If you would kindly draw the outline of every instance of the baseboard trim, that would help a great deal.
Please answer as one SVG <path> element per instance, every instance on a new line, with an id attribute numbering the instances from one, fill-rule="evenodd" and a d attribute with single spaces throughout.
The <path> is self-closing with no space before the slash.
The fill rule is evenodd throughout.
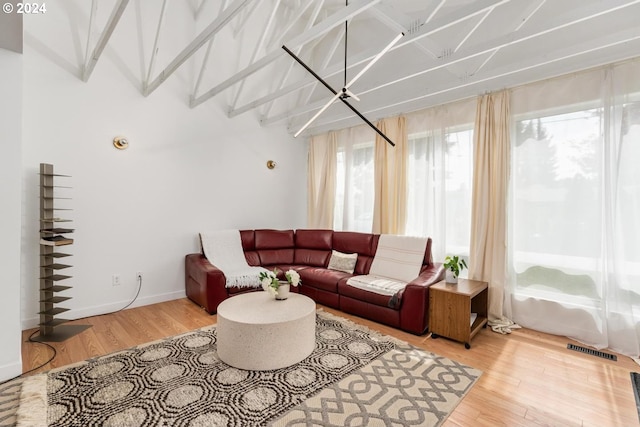
<path id="1" fill-rule="evenodd" d="M 73 309 L 65 313 L 65 318 L 75 320 L 93 316 L 111 313 L 120 310 L 127 305 L 130 301 L 122 301 L 101 305 L 77 309 Z M 184 290 L 142 297 L 140 297 L 126 309 L 159 303 L 178 299 L 185 298 L 186 294 Z M 39 322 L 39 317 L 35 317 L 22 319 L 21 324 L 22 330 L 31 329 L 37 327 Z"/>
<path id="2" fill-rule="evenodd" d="M 21 375 L 22 373 L 22 363 L 20 358 L 13 363 L 11 363 L 0 366 L 0 382 L 8 380 Z"/>

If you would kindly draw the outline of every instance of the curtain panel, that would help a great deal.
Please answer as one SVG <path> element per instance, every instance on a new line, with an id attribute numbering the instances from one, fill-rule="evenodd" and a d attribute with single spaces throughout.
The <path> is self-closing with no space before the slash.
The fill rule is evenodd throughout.
<path id="1" fill-rule="evenodd" d="M 403 116 L 381 120 L 377 123 L 377 127 L 394 142 L 394 147 L 376 133 L 374 170 L 375 182 L 375 194 L 373 216 L 373 233 L 404 234 L 407 215 L 407 134 L 405 127 L 405 119 Z"/>
<path id="2" fill-rule="evenodd" d="M 307 223 L 310 228 L 329 229 L 333 228 L 334 216 L 334 209 L 336 189 L 336 164 L 337 140 L 335 132 L 329 132 L 329 133 L 312 137 L 309 144 L 308 161 L 308 196 Z"/>
<path id="3" fill-rule="evenodd" d="M 478 99 L 474 138 L 474 165 L 472 201 L 469 278 L 484 281 L 489 283 L 489 321 L 503 320 L 503 305 L 507 271 L 507 203 L 510 153 L 509 148 L 510 141 L 509 126 L 510 115 L 508 91 L 484 95 Z"/>
<path id="4" fill-rule="evenodd" d="M 640 355 L 640 203 L 640 103 L 640 61 L 634 60 L 518 88 L 512 91 L 513 132 L 512 149 L 513 170 L 511 187 L 509 260 L 510 272 L 509 284 L 514 319 L 521 325 L 553 334 L 565 335 L 597 348 L 608 348 L 636 358 Z"/>

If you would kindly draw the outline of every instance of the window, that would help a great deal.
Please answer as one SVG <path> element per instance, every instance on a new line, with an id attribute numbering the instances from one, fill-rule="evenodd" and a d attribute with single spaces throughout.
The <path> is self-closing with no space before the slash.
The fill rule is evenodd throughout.
<path id="1" fill-rule="evenodd" d="M 341 136 L 338 140 L 336 175 L 336 196 L 334 210 L 334 229 L 348 231 L 371 232 L 373 221 L 374 197 L 374 137 L 371 132 L 366 133 L 361 131 L 349 132 L 352 134 L 345 137 Z"/>
<path id="2" fill-rule="evenodd" d="M 406 234 L 432 237 L 434 245 L 434 259 L 442 260 L 449 253 L 468 257 L 470 241 L 472 175 L 473 167 L 473 131 L 470 124 L 464 128 L 439 131 L 425 132 L 409 135 L 408 188 L 408 213 Z"/>
<path id="3" fill-rule="evenodd" d="M 555 294 L 554 299 L 570 298 L 574 300 L 578 297 L 596 299 L 600 293 L 598 273 L 602 242 L 601 224 L 603 200 L 601 190 L 602 174 L 601 149 L 602 110 L 594 108 L 515 121 L 515 145 L 513 152 L 512 180 L 513 184 L 513 261 L 516 274 L 516 287 L 521 293 Z"/>

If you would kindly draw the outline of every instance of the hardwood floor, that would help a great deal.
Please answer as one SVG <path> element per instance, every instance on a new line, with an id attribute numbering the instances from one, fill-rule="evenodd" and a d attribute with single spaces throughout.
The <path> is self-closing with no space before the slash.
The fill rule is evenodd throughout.
<path id="1" fill-rule="evenodd" d="M 502 335 L 487 329 L 481 331 L 473 340 L 471 350 L 465 350 L 464 345 L 442 338 L 434 340 L 426 336 L 416 336 L 335 310 L 318 306 L 329 312 L 346 317 L 370 328 L 406 341 L 416 346 L 482 370 L 482 376 L 443 425 L 448 427 L 489 426 L 625 426 L 640 425 L 629 374 L 640 369 L 629 357 L 619 355 L 616 362 L 568 350 L 566 346 L 572 340 L 525 329 L 518 330 L 509 335 Z M 187 299 L 172 301 L 79 320 L 71 323 L 89 324 L 93 327 L 61 343 L 49 343 L 57 349 L 56 359 L 35 372 L 41 372 L 216 323 L 216 316 L 209 315 Z M 25 372 L 47 361 L 53 351 L 42 344 L 26 342 L 33 330 L 23 331 L 22 359 Z"/>

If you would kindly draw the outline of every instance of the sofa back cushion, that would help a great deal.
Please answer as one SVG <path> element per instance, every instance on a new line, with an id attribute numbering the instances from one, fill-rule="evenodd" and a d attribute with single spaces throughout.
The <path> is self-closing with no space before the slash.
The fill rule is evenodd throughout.
<path id="1" fill-rule="evenodd" d="M 260 265 L 265 266 L 277 264 L 292 264 L 294 260 L 294 253 L 295 243 L 293 230 L 254 230 L 255 249 L 260 259 Z"/>
<path id="2" fill-rule="evenodd" d="M 260 259 L 258 254 L 255 248 L 255 234 L 254 230 L 241 230 L 240 232 L 242 245 L 247 263 L 251 266 L 260 266 Z"/>
<path id="3" fill-rule="evenodd" d="M 333 249 L 340 252 L 347 253 L 358 253 L 358 259 L 355 267 L 354 274 L 359 275 L 368 274 L 378 243 L 379 235 L 375 234 L 354 232 L 333 232 Z"/>
<path id="4" fill-rule="evenodd" d="M 294 263 L 296 264 L 320 267 L 327 267 L 331 253 L 333 232 L 332 230 L 320 230 L 300 229 L 295 231 L 295 246 Z"/>

